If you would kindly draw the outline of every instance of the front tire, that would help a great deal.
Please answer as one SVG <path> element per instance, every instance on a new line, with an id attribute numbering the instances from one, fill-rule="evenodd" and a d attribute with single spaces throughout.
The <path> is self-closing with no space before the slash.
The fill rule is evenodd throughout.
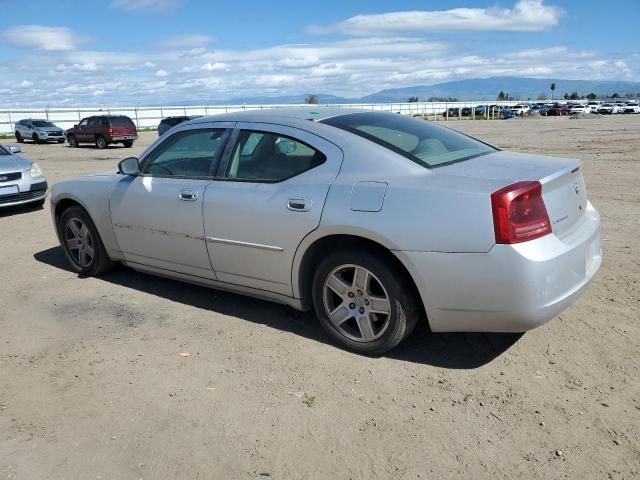
<path id="1" fill-rule="evenodd" d="M 82 207 L 74 206 L 65 210 L 60 217 L 57 226 L 62 247 L 73 269 L 82 276 L 97 276 L 113 268 L 115 264 L 108 256 L 95 225 L 86 211 Z"/>
<path id="2" fill-rule="evenodd" d="M 19 143 L 24 143 L 24 139 L 19 132 L 17 132 L 15 133 L 16 141 Z"/>
<path id="3" fill-rule="evenodd" d="M 78 143 L 76 137 L 73 135 L 69 135 L 67 138 L 70 148 L 76 148 L 78 147 Z"/>
<path id="4" fill-rule="evenodd" d="M 314 308 L 322 326 L 337 343 L 347 349 L 359 353 L 371 355 L 383 354 L 394 348 L 411 333 L 421 313 L 413 288 L 399 269 L 369 252 L 356 250 L 346 250 L 332 253 L 319 264 L 314 275 L 312 288 Z"/>
<path id="5" fill-rule="evenodd" d="M 39 144 L 40 142 L 40 140 L 37 134 L 35 132 L 32 136 L 32 140 L 34 144 Z"/>

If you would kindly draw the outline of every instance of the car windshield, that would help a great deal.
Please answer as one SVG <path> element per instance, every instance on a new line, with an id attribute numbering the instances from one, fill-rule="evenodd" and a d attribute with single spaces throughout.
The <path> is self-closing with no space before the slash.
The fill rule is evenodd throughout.
<path id="1" fill-rule="evenodd" d="M 468 159 L 496 151 L 496 149 L 475 139 L 449 129 L 421 120 L 397 114 L 373 113 L 353 113 L 325 119 L 320 122 L 336 127 L 362 137 L 397 153 L 427 168 L 440 166 Z"/>
<path id="2" fill-rule="evenodd" d="M 32 123 L 34 127 L 55 127 L 55 125 L 50 122 L 41 120 L 36 120 L 32 122 Z"/>

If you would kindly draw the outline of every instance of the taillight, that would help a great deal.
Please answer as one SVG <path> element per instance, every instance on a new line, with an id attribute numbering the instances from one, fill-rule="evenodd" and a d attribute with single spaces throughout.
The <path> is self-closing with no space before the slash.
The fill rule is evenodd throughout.
<path id="1" fill-rule="evenodd" d="M 108 129 L 108 134 L 111 135 L 113 134 L 113 129 L 111 128 Z"/>
<path id="2" fill-rule="evenodd" d="M 491 199 L 496 243 L 507 244 L 518 243 L 535 239 L 551 233 L 551 227 L 548 215 L 542 196 L 542 187 L 539 181 L 523 181 L 506 186 L 491 194 Z"/>

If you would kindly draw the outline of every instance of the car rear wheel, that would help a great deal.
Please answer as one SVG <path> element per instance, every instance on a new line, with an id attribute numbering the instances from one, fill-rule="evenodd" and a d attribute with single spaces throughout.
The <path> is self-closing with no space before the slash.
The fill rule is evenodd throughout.
<path id="1" fill-rule="evenodd" d="M 130 148 L 132 147 L 134 142 L 132 140 L 128 140 L 123 142 L 123 146 L 126 148 Z"/>
<path id="2" fill-rule="evenodd" d="M 412 289 L 402 273 L 370 253 L 356 250 L 349 250 L 332 253 L 322 261 L 315 272 L 312 289 L 314 309 L 322 325 L 329 335 L 339 344 L 349 350 L 360 353 L 373 355 L 382 354 L 392 349 L 408 336 L 415 326 L 419 317 L 420 308 Z"/>
<path id="3" fill-rule="evenodd" d="M 58 221 L 58 230 L 63 249 L 73 269 L 81 275 L 92 276 L 97 276 L 113 268 L 114 264 L 109 258 L 95 226 L 87 212 L 78 205 L 64 210 Z"/>
<path id="4" fill-rule="evenodd" d="M 107 143 L 103 136 L 97 136 L 96 139 L 96 147 L 99 149 L 104 149 L 107 147 Z"/>
<path id="5" fill-rule="evenodd" d="M 15 133 L 16 141 L 19 143 L 23 143 L 24 141 L 24 139 L 19 132 L 17 132 Z"/>
<path id="6" fill-rule="evenodd" d="M 67 138 L 68 143 L 71 148 L 76 148 L 78 147 L 78 143 L 76 137 L 73 135 L 69 135 Z"/>

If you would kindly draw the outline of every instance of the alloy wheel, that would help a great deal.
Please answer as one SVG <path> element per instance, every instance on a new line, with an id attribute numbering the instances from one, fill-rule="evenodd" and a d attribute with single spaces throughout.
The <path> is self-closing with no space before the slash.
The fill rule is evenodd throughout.
<path id="1" fill-rule="evenodd" d="M 388 293 L 381 281 L 369 270 L 359 265 L 348 264 L 339 266 L 331 271 L 325 280 L 322 293 L 325 312 L 332 323 L 341 334 L 350 339 L 359 342 L 371 342 L 381 337 L 389 325 L 391 317 L 391 303 Z"/>
<path id="2" fill-rule="evenodd" d="M 65 227 L 64 236 L 65 243 L 70 255 L 73 259 L 81 268 L 85 268 L 89 266 L 93 260 L 95 254 L 93 238 L 89 229 L 79 218 L 70 218 Z"/>

